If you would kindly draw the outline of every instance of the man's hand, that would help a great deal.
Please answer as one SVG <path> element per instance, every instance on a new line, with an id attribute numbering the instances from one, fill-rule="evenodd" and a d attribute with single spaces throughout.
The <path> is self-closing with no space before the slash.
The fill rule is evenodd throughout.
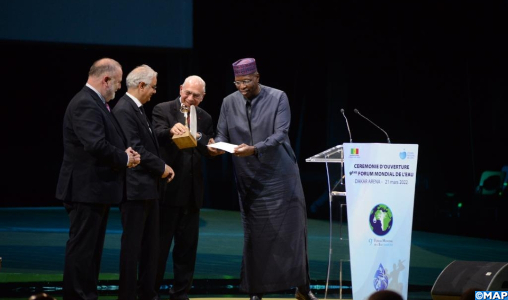
<path id="1" fill-rule="evenodd" d="M 238 157 L 243 157 L 253 155 L 255 154 L 255 147 L 243 143 L 235 148 L 233 154 L 234 155 Z"/>
<path id="2" fill-rule="evenodd" d="M 124 151 L 128 154 L 128 168 L 136 167 L 140 162 L 141 161 L 140 154 L 132 149 L 131 146 Z"/>
<path id="3" fill-rule="evenodd" d="M 170 134 L 173 136 L 175 135 L 179 135 L 183 134 L 188 131 L 189 131 L 189 128 L 186 126 L 180 123 L 176 123 L 170 130 Z"/>
<path id="4" fill-rule="evenodd" d="M 225 153 L 225 151 L 215 148 L 211 147 L 207 147 L 208 149 L 209 154 L 212 156 L 216 156 L 221 155 Z M 208 142 L 208 145 L 216 143 L 215 142 L 213 138 L 212 138 L 210 138 Z"/>
<path id="5" fill-rule="evenodd" d="M 175 174 L 172 168 L 166 164 L 164 174 L 160 177 L 162 178 L 166 178 L 168 183 L 174 179 Z"/>

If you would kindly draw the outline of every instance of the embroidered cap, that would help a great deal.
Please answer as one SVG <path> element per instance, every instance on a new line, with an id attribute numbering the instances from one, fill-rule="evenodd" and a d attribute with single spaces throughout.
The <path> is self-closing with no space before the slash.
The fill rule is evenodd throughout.
<path id="1" fill-rule="evenodd" d="M 254 58 L 243 58 L 233 63 L 234 75 L 237 76 L 243 76 L 255 73 L 257 70 L 256 63 Z"/>

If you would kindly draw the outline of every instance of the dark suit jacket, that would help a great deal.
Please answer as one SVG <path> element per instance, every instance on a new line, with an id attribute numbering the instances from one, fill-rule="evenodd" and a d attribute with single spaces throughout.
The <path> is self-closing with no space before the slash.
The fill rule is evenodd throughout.
<path id="1" fill-rule="evenodd" d="M 56 190 L 56 198 L 64 201 L 111 204 L 120 204 L 123 194 L 124 182 L 128 159 L 125 152 L 126 146 L 125 139 L 119 125 L 112 114 L 108 111 L 105 105 L 96 93 L 86 86 L 75 95 L 67 106 L 63 122 L 63 137 L 64 155 Z"/>
<path id="2" fill-rule="evenodd" d="M 173 180 L 167 184 L 164 191 L 162 200 L 165 205 L 180 206 L 191 204 L 197 208 L 201 208 L 204 194 L 204 188 L 202 156 L 209 156 L 207 146 L 208 140 L 214 136 L 212 117 L 207 112 L 196 106 L 197 126 L 197 131 L 201 133 L 202 137 L 198 142 L 197 147 L 180 150 L 173 141 L 169 131 L 177 122 L 185 124 L 184 116 L 180 111 L 180 97 L 175 100 L 161 103 L 156 105 L 152 112 L 152 116 L 156 134 L 161 148 L 161 156 L 167 164 L 171 166 L 175 172 L 175 176 Z M 194 192 L 192 201 L 190 196 L 193 190 Z"/>
<path id="3" fill-rule="evenodd" d="M 112 112 L 120 124 L 129 145 L 141 155 L 141 163 L 137 166 L 127 170 L 127 200 L 136 200 L 159 199 L 160 194 L 158 187 L 161 177 L 165 170 L 165 163 L 159 156 L 159 146 L 155 135 L 151 133 L 147 122 L 149 122 L 148 117 L 143 115 L 135 102 L 129 96 L 125 95 L 119 99 Z"/>

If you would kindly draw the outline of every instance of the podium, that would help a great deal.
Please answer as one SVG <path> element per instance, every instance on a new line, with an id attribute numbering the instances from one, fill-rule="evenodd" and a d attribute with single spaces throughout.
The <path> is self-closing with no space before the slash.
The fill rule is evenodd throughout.
<path id="1" fill-rule="evenodd" d="M 412 225 L 418 151 L 418 145 L 412 144 L 355 143 L 344 143 L 343 145 L 334 147 L 308 158 L 306 162 L 317 162 L 326 163 L 330 205 L 330 243 L 328 269 L 325 292 L 325 299 L 328 295 L 331 269 L 333 265 L 332 252 L 332 197 L 337 196 L 346 196 L 347 220 L 352 292 L 354 299 L 367 299 L 369 295 L 378 290 L 394 290 L 407 299 Z M 335 192 L 330 184 L 328 163 L 340 163 L 340 183 L 347 187 L 343 192 Z M 340 299 L 342 299 L 342 260 L 340 260 Z"/>
<path id="2" fill-rule="evenodd" d="M 306 159 L 306 162 L 330 163 L 340 163 L 341 165 L 340 183 L 343 183 L 343 161 L 344 157 L 343 152 L 343 145 L 338 145 L 315 155 Z M 346 196 L 345 192 L 340 192 L 329 189 L 330 196 Z M 327 167 L 327 179 L 330 175 Z"/>
<path id="3" fill-rule="evenodd" d="M 333 147 L 306 159 L 306 162 L 315 163 L 325 163 L 328 186 L 329 212 L 329 252 L 327 272 L 327 276 L 325 286 L 325 294 L 324 299 L 328 299 L 329 290 L 331 283 L 330 279 L 332 270 L 333 262 L 332 254 L 333 252 L 333 210 L 332 205 L 334 197 L 346 197 L 346 191 L 336 191 L 337 186 L 344 185 L 344 153 L 342 144 L 337 146 Z M 331 185 L 330 170 L 328 163 L 339 164 L 339 178 L 334 186 Z M 340 259 L 339 266 L 339 299 L 342 299 L 343 275 L 343 261 L 350 261 L 347 259 Z M 345 240 L 342 235 L 343 211 L 343 207 L 347 205 L 344 202 L 339 205 L 340 209 L 339 216 L 339 241 Z"/>

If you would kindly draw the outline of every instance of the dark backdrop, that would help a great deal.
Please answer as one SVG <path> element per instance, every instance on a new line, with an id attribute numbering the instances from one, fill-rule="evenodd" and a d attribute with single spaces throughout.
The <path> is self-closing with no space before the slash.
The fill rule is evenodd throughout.
<path id="1" fill-rule="evenodd" d="M 341 108 L 345 109 L 354 142 L 386 142 L 386 134 L 352 112 L 355 108 L 386 131 L 392 143 L 419 144 L 419 151 L 414 220 L 415 229 L 499 237 L 507 225 L 486 221 L 479 231 L 467 226 L 474 217 L 474 191 L 482 171 L 488 169 L 499 170 L 506 164 L 507 122 L 507 1 L 340 1 L 332 2 L 310 1 L 217 1 L 195 0 L 193 16 L 194 48 L 186 49 L 25 42 L 1 40 L 4 91 L 3 124 L 3 189 L 1 206 L 40 206 L 61 205 L 53 197 L 62 156 L 61 125 L 66 104 L 85 83 L 89 67 L 94 60 L 104 56 L 115 58 L 124 66 L 124 76 L 137 65 L 147 63 L 159 72 L 158 91 L 148 106 L 149 112 L 156 103 L 174 99 L 184 78 L 192 73 L 202 76 L 207 83 L 207 95 L 201 106 L 217 120 L 222 99 L 235 90 L 231 64 L 239 58 L 254 57 L 257 61 L 262 83 L 286 91 L 290 99 L 292 114 L 291 140 L 298 157 L 310 217 L 323 218 L 328 217 L 328 207 L 323 199 L 327 189 L 325 165 L 305 162 L 305 158 L 350 140 Z M 206 207 L 238 210 L 229 157 L 224 156 L 205 162 L 204 167 L 208 169 Z M 463 203 L 462 214 L 457 208 L 458 203 Z M 124 85 L 115 99 L 126 91 Z M 118 32 L 128 37 L 130 32 Z M 151 32 L 159 29 L 147 27 Z M 161 40 L 165 32 L 159 32 Z"/>

